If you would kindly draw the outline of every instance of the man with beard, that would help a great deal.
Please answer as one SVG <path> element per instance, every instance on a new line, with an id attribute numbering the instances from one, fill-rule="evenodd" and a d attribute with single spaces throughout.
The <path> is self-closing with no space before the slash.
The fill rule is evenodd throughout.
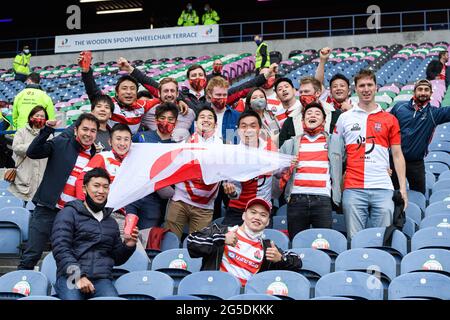
<path id="1" fill-rule="evenodd" d="M 450 107 L 444 107 L 438 108 L 431 105 L 430 101 L 432 93 L 432 86 L 430 81 L 424 79 L 418 81 L 415 85 L 413 98 L 409 101 L 403 101 L 398 103 L 392 108 L 391 112 L 399 121 L 401 133 L 401 145 L 406 163 L 406 177 L 408 181 L 410 189 L 418 191 L 424 194 L 426 189 L 425 174 L 424 158 L 427 152 L 429 142 L 431 139 L 436 126 L 450 121 Z M 395 170 L 392 178 L 395 189 L 400 188 Z"/>

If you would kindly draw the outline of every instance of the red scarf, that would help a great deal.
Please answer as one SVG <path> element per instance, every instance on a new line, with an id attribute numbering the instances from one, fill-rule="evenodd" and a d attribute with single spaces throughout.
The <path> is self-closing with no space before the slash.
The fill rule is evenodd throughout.
<path id="1" fill-rule="evenodd" d="M 303 131 L 310 136 L 315 136 L 320 133 L 324 131 L 324 125 L 323 123 L 314 129 L 307 128 L 305 123 L 303 122 L 302 121 L 303 127 Z"/>
<path id="2" fill-rule="evenodd" d="M 336 110 L 340 110 L 342 106 L 342 103 L 340 103 L 336 100 L 335 100 L 330 94 L 327 98 L 326 102 L 333 105 L 335 109 Z"/>

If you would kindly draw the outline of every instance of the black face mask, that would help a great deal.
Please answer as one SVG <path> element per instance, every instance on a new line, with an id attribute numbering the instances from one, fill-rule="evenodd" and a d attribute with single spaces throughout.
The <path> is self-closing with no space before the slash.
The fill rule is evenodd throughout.
<path id="1" fill-rule="evenodd" d="M 104 203 L 99 204 L 95 202 L 94 201 L 89 195 L 87 192 L 86 195 L 85 200 L 88 207 L 95 213 L 102 211 L 105 208 L 107 201 L 102 202 Z"/>

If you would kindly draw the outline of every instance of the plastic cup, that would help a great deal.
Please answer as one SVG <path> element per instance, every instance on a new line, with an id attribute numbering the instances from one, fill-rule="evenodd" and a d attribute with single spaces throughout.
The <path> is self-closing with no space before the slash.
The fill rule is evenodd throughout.
<path id="1" fill-rule="evenodd" d="M 125 223 L 124 230 L 124 234 L 128 235 L 132 235 L 134 228 L 136 227 L 139 220 L 139 218 L 137 215 L 133 214 L 127 214 L 125 217 Z"/>

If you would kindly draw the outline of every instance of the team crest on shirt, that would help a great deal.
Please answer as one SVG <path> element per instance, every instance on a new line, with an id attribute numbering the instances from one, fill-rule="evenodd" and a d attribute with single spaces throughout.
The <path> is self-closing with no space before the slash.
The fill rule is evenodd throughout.
<path id="1" fill-rule="evenodd" d="M 272 112 L 275 113 L 276 113 L 277 109 L 277 108 L 278 107 L 273 105 L 271 109 Z"/>
<path id="2" fill-rule="evenodd" d="M 255 259 L 260 260 L 262 259 L 261 254 L 261 253 L 258 249 L 256 252 L 255 250 L 254 257 Z"/>
<path id="3" fill-rule="evenodd" d="M 327 150 L 328 150 L 328 144 L 326 144 L 328 143 L 324 144 L 324 149 Z"/>
<path id="4" fill-rule="evenodd" d="M 357 123 L 353 124 L 353 125 L 351 129 L 351 131 L 361 131 L 361 128 L 359 124 Z"/>
<path id="5" fill-rule="evenodd" d="M 382 128 L 382 124 L 378 122 L 376 122 L 374 126 L 375 131 L 377 132 L 381 132 Z"/>

